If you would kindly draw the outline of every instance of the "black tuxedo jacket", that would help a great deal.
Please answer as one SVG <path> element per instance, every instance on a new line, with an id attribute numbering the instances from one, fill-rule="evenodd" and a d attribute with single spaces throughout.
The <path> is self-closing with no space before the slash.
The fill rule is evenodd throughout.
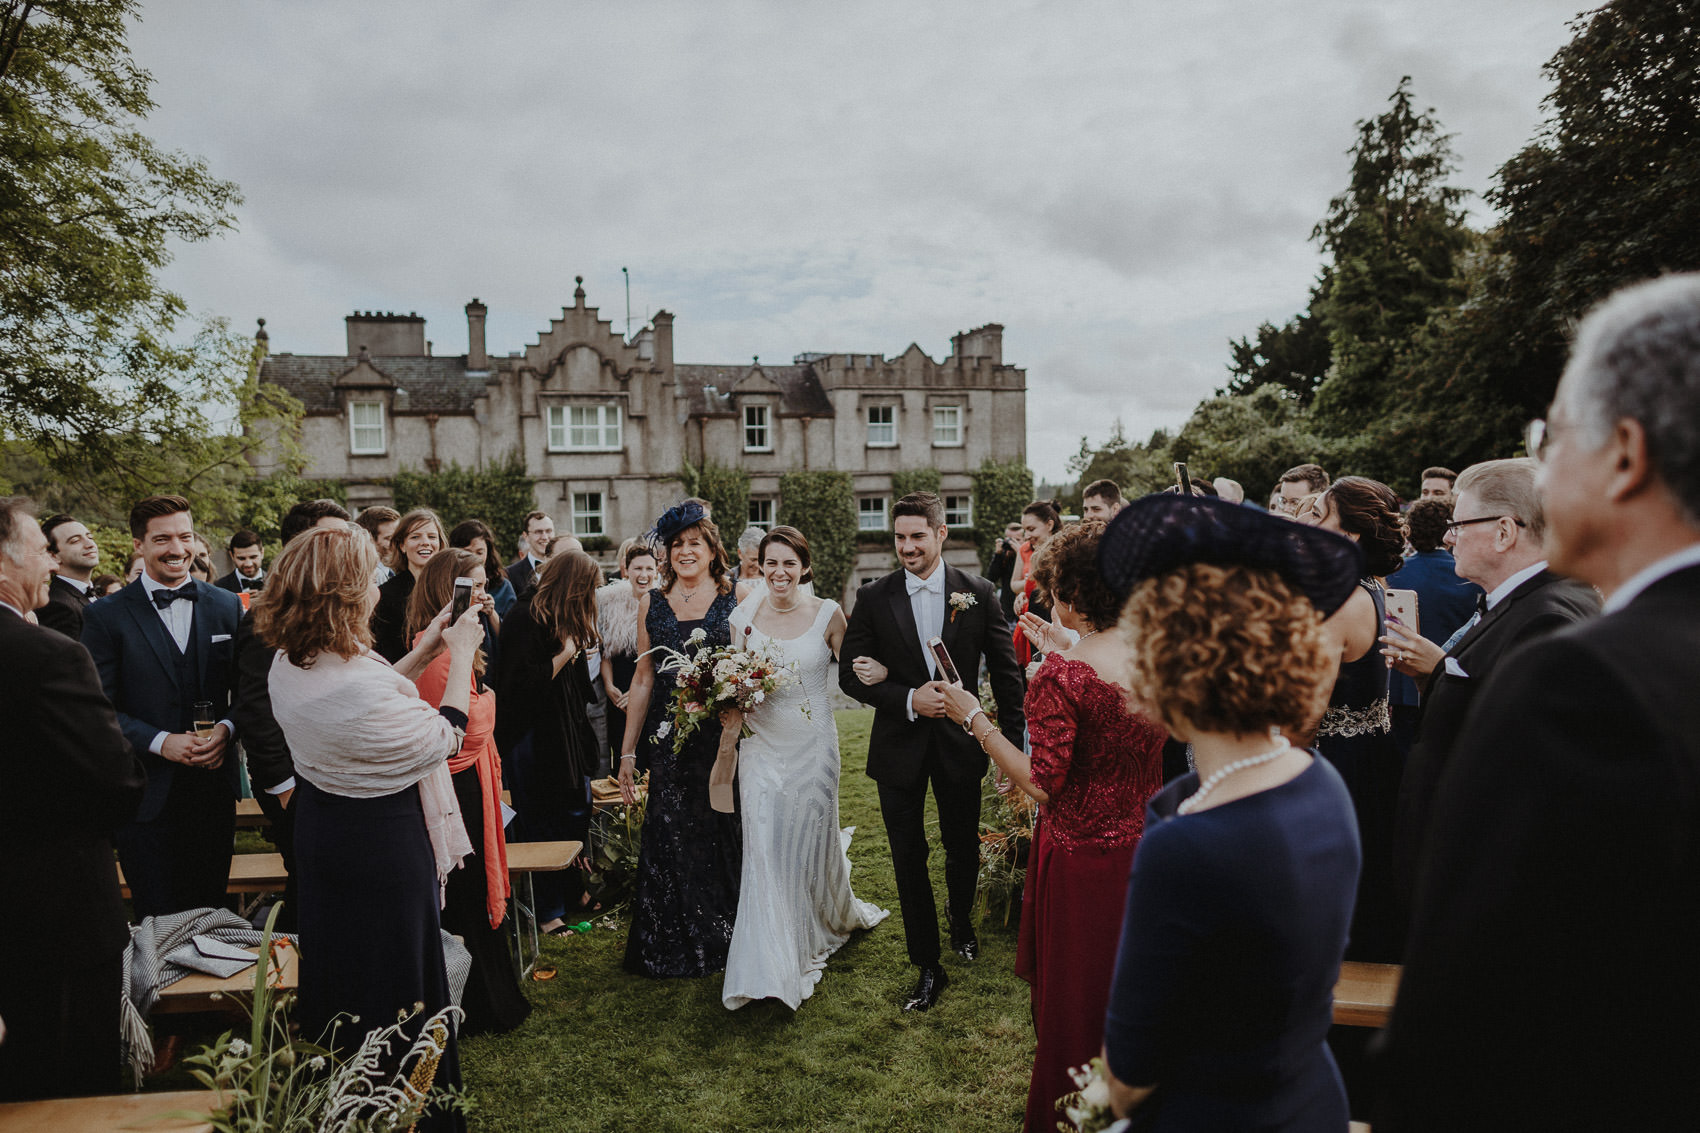
<path id="1" fill-rule="evenodd" d="M 242 580 L 238 573 L 234 570 L 217 579 L 214 585 L 222 589 L 232 593 L 240 594 L 244 588 Z M 247 589 L 257 592 L 262 591 L 266 578 L 263 574 L 259 579 L 250 584 Z"/>
<path id="2" fill-rule="evenodd" d="M 1622 610 L 1545 636 L 1505 656 L 1469 714 L 1435 803 L 1404 971 L 1384 1051 L 1390 1097 L 1374 1128 L 1384 1130 L 1642 1130 L 1692 1128 L 1700 1111 L 1700 1075 L 1693 1070 L 1700 1016 L 1700 683 L 1700 567 L 1690 567 L 1652 585 Z"/>
<path id="3" fill-rule="evenodd" d="M 530 584 L 535 569 L 529 555 L 524 555 L 514 562 L 504 567 L 504 574 L 512 585 L 516 595 L 520 594 Z"/>
<path id="4" fill-rule="evenodd" d="M 51 580 L 48 602 L 35 611 L 38 624 L 76 640 L 80 640 L 84 612 L 92 600 L 88 590 L 80 589 L 55 574 Z"/>
<path id="5" fill-rule="evenodd" d="M 948 718 L 907 718 L 907 694 L 930 680 L 907 589 L 901 569 L 860 587 L 840 652 L 840 686 L 849 696 L 877 710 L 870 738 L 867 772 L 876 781 L 898 787 L 914 787 L 923 784 L 928 747 L 935 745 L 945 774 L 954 780 L 976 780 L 984 776 L 988 760 L 977 743 Z M 965 682 L 977 676 L 983 656 L 987 663 L 1002 732 L 1018 747 L 1022 744 L 1024 681 L 1015 656 L 1011 634 L 990 581 L 945 565 L 946 621 L 940 636 Z M 869 656 L 887 666 L 889 678 L 876 686 L 864 686 L 854 673 L 853 662 L 857 656 Z M 973 594 L 976 603 L 951 617 L 949 596 L 965 592 Z"/>
<path id="6" fill-rule="evenodd" d="M 117 712 L 120 728 L 133 747 L 147 775 L 146 791 L 136 820 L 149 821 L 157 817 L 167 797 L 175 764 L 148 751 L 154 737 L 159 731 L 178 732 L 195 699 L 211 700 L 218 719 L 228 718 L 235 678 L 235 635 L 242 611 L 239 600 L 228 592 L 198 581 L 190 582 L 198 591 L 193 632 L 197 639 L 201 698 L 177 685 L 176 646 L 139 578 L 116 594 L 91 605 L 85 614 L 82 641 L 93 659 L 105 693 Z M 235 785 L 238 762 L 232 750 L 220 769 Z"/>
<path id="7" fill-rule="evenodd" d="M 1437 668 L 1423 693 L 1419 729 L 1402 778 L 1395 830 L 1394 867 L 1400 910 L 1408 911 L 1414 898 L 1417 870 L 1437 789 L 1458 744 L 1465 720 L 1480 690 L 1510 651 L 1521 645 L 1597 615 L 1601 605 L 1598 593 L 1591 587 L 1544 570 L 1517 587 L 1483 616 L 1480 622 L 1461 639 L 1450 655 L 1468 676 L 1459 677 Z"/>
<path id="8" fill-rule="evenodd" d="M 232 713 L 241 741 L 251 781 L 257 791 L 268 791 L 294 776 L 292 756 L 283 733 L 273 714 L 269 693 L 269 675 L 276 652 L 254 633 L 252 612 L 244 612 L 238 624 L 235 644 L 237 681 Z"/>
<path id="9" fill-rule="evenodd" d="M 0 608 L 0 687 L 6 690 L 5 742 L 0 745 L 0 969 L 16 975 L 43 965 L 107 960 L 121 951 L 130 938 L 114 865 L 112 835 L 133 816 L 142 796 L 143 774 L 125 741 L 87 651 L 74 642 Z"/>

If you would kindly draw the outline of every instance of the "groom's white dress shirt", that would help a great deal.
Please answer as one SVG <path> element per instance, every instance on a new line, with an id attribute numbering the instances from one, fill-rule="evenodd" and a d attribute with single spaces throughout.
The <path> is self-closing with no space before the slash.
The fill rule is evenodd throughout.
<path id="1" fill-rule="evenodd" d="M 936 660 L 927 645 L 928 639 L 942 634 L 945 612 L 944 578 L 945 570 L 942 558 L 937 561 L 931 574 L 924 579 L 906 570 L 904 578 L 924 660 L 930 677 L 936 677 Z M 913 706 L 913 689 L 906 699 L 907 716 L 911 722 L 917 718 Z"/>

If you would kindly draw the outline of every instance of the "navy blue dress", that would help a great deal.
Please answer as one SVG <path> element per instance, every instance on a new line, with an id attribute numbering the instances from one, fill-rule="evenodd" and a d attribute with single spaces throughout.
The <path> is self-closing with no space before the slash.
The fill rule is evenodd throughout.
<path id="1" fill-rule="evenodd" d="M 647 751 L 649 791 L 633 901 L 632 921 L 624 962 L 626 970 L 651 977 L 699 977 L 724 970 L 738 902 L 741 861 L 741 817 L 712 810 L 707 783 L 717 755 L 722 730 L 716 722 L 703 725 L 675 756 L 672 739 L 658 736 L 658 725 L 667 717 L 674 687 L 673 678 L 657 669 L 639 753 Z M 702 627 L 710 645 L 730 644 L 730 616 L 737 604 L 733 592 L 719 595 L 701 620 L 679 621 L 662 592 L 652 590 L 646 624 L 651 647 L 663 646 L 682 651 L 688 634 Z"/>
<path id="2" fill-rule="evenodd" d="M 1345 1090 L 1325 1040 L 1331 1021 L 1333 991 L 1349 924 L 1360 859 L 1351 805 L 1343 783 L 1328 763 L 1316 758 L 1307 769 L 1283 785 L 1184 816 L 1176 815 L 1178 804 L 1199 788 L 1196 772 L 1175 780 L 1148 803 L 1145 830 L 1131 870 L 1121 941 L 1107 1012 L 1105 1041 L 1110 1069 L 1126 1084 L 1158 1088 L 1134 1113 L 1134 1128 L 1169 1131 L 1343 1133 L 1348 1123 Z"/>
<path id="3" fill-rule="evenodd" d="M 1401 958 L 1398 906 L 1393 881 L 1393 840 L 1404 758 L 1393 738 L 1390 705 L 1390 672 L 1378 645 L 1373 647 L 1359 660 L 1342 664 L 1325 714 L 1317 730 L 1315 748 L 1336 768 L 1346 785 L 1356 813 L 1363 865 L 1346 960 L 1397 964 Z M 1378 627 L 1385 622 L 1384 590 L 1369 581 L 1361 583 L 1373 599 Z"/>

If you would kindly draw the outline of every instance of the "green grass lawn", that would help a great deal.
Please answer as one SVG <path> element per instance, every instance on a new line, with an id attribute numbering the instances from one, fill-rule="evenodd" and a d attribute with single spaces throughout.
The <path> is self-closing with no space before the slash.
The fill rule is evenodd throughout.
<path id="1" fill-rule="evenodd" d="M 952 982 L 932 1012 L 906 1015 L 898 1009 L 916 974 L 907 961 L 892 869 L 874 785 L 864 773 L 871 709 L 837 713 L 843 756 L 841 822 L 858 828 L 850 850 L 856 894 L 891 910 L 893 916 L 872 931 L 858 934 L 833 957 L 813 995 L 795 1014 L 772 1000 L 729 1013 L 720 1004 L 721 978 L 658 981 L 627 975 L 620 967 L 626 927 L 545 941 L 542 961 L 557 968 L 555 979 L 525 985 L 535 1010 L 523 1026 L 508 1035 L 467 1039 L 461 1046 L 464 1081 L 478 1107 L 470 1122 L 479 1131 L 584 1130 L 1011 1130 L 1021 1121 L 1033 1049 L 1026 985 L 1014 976 L 1015 928 L 982 924 L 980 959 L 968 966 L 947 950 L 944 961 Z M 944 887 L 934 819 L 933 886 L 942 906 Z"/>

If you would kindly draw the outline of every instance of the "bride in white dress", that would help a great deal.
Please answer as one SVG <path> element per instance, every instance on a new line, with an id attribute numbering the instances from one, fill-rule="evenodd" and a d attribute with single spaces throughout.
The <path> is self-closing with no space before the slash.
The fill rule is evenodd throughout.
<path id="1" fill-rule="evenodd" d="M 839 829 L 838 794 L 840 759 L 832 705 L 834 659 L 847 625 L 838 603 L 800 593 L 809 572 L 808 543 L 795 528 L 780 526 L 767 533 L 760 551 L 766 589 L 745 599 L 731 615 L 732 639 L 758 649 L 769 644 L 782 661 L 795 664 L 795 675 L 746 718 L 752 734 L 739 745 L 738 778 L 744 842 L 740 896 L 722 991 L 723 1005 L 734 1010 L 754 1000 L 776 998 L 794 1010 L 811 995 L 830 956 L 858 929 L 872 928 L 890 913 L 852 895 L 847 850 L 850 832 Z"/>

